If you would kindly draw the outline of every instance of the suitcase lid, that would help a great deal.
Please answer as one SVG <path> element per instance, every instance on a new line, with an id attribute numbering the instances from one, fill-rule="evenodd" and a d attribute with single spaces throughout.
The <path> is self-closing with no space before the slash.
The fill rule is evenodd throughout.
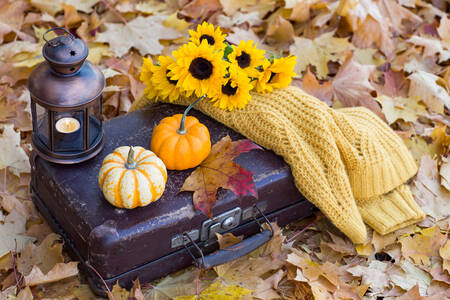
<path id="1" fill-rule="evenodd" d="M 157 104 L 148 109 L 135 112 L 104 122 L 106 142 L 103 151 L 91 160 L 75 165 L 60 165 L 48 162 L 38 157 L 35 162 L 34 181 L 34 189 L 66 233 L 68 237 L 83 257 L 105 278 L 113 277 L 130 269 L 159 258 L 184 247 L 182 233 L 187 232 L 195 241 L 203 241 L 215 236 L 214 231 L 222 232 L 251 220 L 255 203 L 263 212 L 270 212 L 302 200 L 302 196 L 295 187 L 289 167 L 283 162 L 282 158 L 267 150 L 255 150 L 241 155 L 234 160 L 247 170 L 252 171 L 259 197 L 246 196 L 239 198 L 229 190 L 219 189 L 216 204 L 213 209 L 213 220 L 194 210 L 192 202 L 192 192 L 178 192 L 193 169 L 182 171 L 169 171 L 167 183 L 163 196 L 157 201 L 146 206 L 130 210 L 115 208 L 105 200 L 97 182 L 97 176 L 104 157 L 117 147 L 125 145 L 141 146 L 148 149 L 153 129 L 163 118 L 184 111 L 184 107 L 168 104 Z M 212 145 L 228 134 L 234 141 L 244 137 L 197 111 L 192 110 L 189 114 L 197 117 L 210 131 Z"/>

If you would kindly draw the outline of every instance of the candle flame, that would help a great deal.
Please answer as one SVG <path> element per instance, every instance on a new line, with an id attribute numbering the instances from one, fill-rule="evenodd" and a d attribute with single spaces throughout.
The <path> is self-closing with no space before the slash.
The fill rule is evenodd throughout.
<path id="1" fill-rule="evenodd" d="M 70 118 L 64 118 L 57 122 L 56 126 L 58 131 L 64 133 L 70 133 L 75 131 L 79 128 L 79 124 L 76 119 Z"/>

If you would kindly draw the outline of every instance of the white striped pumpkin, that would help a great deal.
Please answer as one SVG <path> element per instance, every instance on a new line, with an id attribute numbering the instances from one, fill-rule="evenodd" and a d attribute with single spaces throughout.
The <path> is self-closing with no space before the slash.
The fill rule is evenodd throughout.
<path id="1" fill-rule="evenodd" d="M 167 178 L 167 171 L 164 164 L 154 153 L 139 146 L 133 147 L 123 146 L 116 149 L 105 157 L 99 173 L 98 180 L 101 189 L 107 201 L 117 207 L 131 209 L 140 206 L 145 206 L 159 199 L 164 191 Z"/>

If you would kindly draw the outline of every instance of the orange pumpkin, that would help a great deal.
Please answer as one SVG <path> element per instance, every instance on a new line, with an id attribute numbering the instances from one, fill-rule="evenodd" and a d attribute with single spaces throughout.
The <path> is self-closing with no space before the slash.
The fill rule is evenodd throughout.
<path id="1" fill-rule="evenodd" d="M 197 118 L 190 116 L 186 116 L 188 112 L 202 97 L 200 97 L 185 110 L 184 114 L 177 114 L 163 119 L 155 128 L 152 136 L 150 148 L 164 163 L 169 170 L 184 170 L 198 166 L 209 154 L 211 150 L 211 144 L 209 130 L 205 125 L 199 122 Z"/>

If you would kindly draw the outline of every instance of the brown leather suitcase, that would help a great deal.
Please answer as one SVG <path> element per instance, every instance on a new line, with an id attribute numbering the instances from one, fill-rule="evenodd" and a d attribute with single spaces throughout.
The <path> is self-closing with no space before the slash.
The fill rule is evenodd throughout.
<path id="1" fill-rule="evenodd" d="M 207 268 L 233 259 L 246 254 L 269 240 L 272 235 L 270 228 L 262 229 L 261 224 L 268 220 L 275 221 L 281 226 L 311 214 L 313 207 L 296 189 L 290 170 L 281 158 L 270 151 L 254 150 L 239 156 L 235 161 L 252 172 L 259 196 L 257 200 L 252 196 L 237 197 L 232 191 L 219 190 L 213 212 L 214 218 L 210 219 L 194 209 L 190 192 L 179 193 L 181 186 L 192 170 L 180 171 L 170 171 L 165 191 L 160 200 L 145 207 L 128 210 L 115 208 L 104 199 L 97 182 L 97 176 L 104 157 L 118 146 L 127 145 L 139 145 L 148 149 L 153 128 L 166 116 L 184 112 L 184 107 L 167 104 L 158 104 L 148 109 L 135 112 L 105 122 L 106 145 L 102 152 L 94 158 L 84 163 L 73 165 L 57 165 L 32 155 L 32 175 L 31 188 L 33 201 L 54 230 L 62 235 L 69 252 L 73 258 L 82 262 L 80 266 L 96 293 L 104 295 L 104 287 L 99 277 L 87 266 L 92 265 L 110 286 L 118 281 L 121 286 L 129 287 L 137 277 L 143 282 L 148 282 L 195 263 L 200 267 Z M 244 137 L 197 111 L 190 111 L 196 117 L 209 128 L 213 144 L 228 134 L 235 141 Z M 244 235 L 245 239 L 227 251 L 219 250 L 215 233 L 231 232 L 236 235 Z"/>

